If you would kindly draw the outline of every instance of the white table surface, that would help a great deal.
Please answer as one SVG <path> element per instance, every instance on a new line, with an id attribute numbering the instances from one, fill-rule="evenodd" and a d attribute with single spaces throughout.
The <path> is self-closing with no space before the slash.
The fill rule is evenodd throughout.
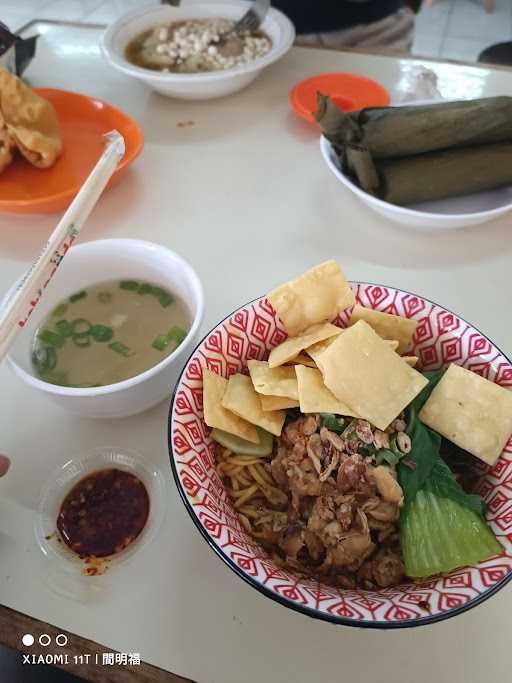
<path id="1" fill-rule="evenodd" d="M 189 519 L 172 481 L 166 442 L 167 402 L 140 416 L 118 421 L 86 420 L 68 416 L 15 379 L 4 365 L 0 369 L 0 450 L 11 455 L 13 468 L 0 483 L 0 603 L 122 651 L 137 651 L 147 662 L 206 683 L 309 681 L 479 683 L 484 680 L 509 680 L 511 591 L 509 587 L 478 608 L 451 620 L 419 629 L 385 632 L 334 626 L 308 618 L 272 602 L 242 582 L 209 550 Z M 512 353 L 510 311 L 511 217 L 478 227 L 437 234 L 413 232 L 381 220 L 343 190 L 321 161 L 316 130 L 295 118 L 288 106 L 288 91 L 299 79 L 323 71 L 351 71 L 377 78 L 398 98 L 413 61 L 296 48 L 245 91 L 220 101 L 189 103 L 166 99 L 108 68 L 99 55 L 97 30 L 43 27 L 38 56 L 26 74 L 32 85 L 59 87 L 95 95 L 120 107 L 140 121 L 147 141 L 142 155 L 122 181 L 102 198 L 85 230 L 84 238 L 129 237 L 147 238 L 173 248 L 191 262 L 204 282 L 206 294 L 205 332 L 231 309 L 327 258 L 336 257 L 349 277 L 401 287 L 441 302 L 481 328 L 507 353 Z M 153 544 L 105 581 L 104 589 L 82 604 L 56 596 L 44 580 L 44 564 L 33 537 L 32 527 L 40 488 L 51 470 L 75 453 L 102 444 L 135 447 L 166 473 L 169 505 L 167 521 Z M 22 274 L 56 221 L 55 217 L 0 217 L 0 293 Z M 439 87 L 444 97 L 507 94 L 512 90 L 512 72 L 428 62 L 439 77 Z M 193 126 L 177 127 L 179 121 L 195 121 Z"/>

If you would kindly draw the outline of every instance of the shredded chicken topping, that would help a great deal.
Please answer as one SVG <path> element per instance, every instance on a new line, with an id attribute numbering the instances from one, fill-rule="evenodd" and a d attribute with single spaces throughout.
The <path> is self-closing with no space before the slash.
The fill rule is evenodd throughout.
<path id="1" fill-rule="evenodd" d="M 246 518 L 244 524 L 279 562 L 309 576 L 314 576 L 327 583 L 348 588 L 359 586 L 368 589 L 393 586 L 404 578 L 404 568 L 400 554 L 398 531 L 399 510 L 403 503 L 403 495 L 393 467 L 387 464 L 375 465 L 373 458 L 368 455 L 368 448 L 384 448 L 389 446 L 390 434 L 374 429 L 364 420 L 354 420 L 340 435 L 321 425 L 321 416 L 307 415 L 287 424 L 280 438 L 267 470 L 275 485 L 273 496 L 262 490 L 264 501 L 253 515 L 248 528 Z M 405 426 L 397 420 L 397 432 Z"/>

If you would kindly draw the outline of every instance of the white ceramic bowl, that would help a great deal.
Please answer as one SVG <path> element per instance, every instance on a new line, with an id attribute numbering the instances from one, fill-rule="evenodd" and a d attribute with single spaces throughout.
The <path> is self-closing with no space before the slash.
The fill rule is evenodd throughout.
<path id="1" fill-rule="evenodd" d="M 192 347 L 203 317 L 204 305 L 203 289 L 200 280 L 190 265 L 179 256 L 165 247 L 146 241 L 127 239 L 108 239 L 90 242 L 72 247 L 46 289 L 42 298 L 16 342 L 8 357 L 8 363 L 19 377 L 31 387 L 39 391 L 68 411 L 84 417 L 123 417 L 141 412 L 155 405 L 170 395 L 177 378 Z M 181 345 L 157 365 L 130 379 L 110 385 L 94 388 L 71 388 L 54 385 L 41 380 L 34 375 L 31 363 L 31 345 L 36 328 L 58 303 L 75 292 L 103 281 L 113 279 L 139 279 L 157 283 L 179 295 L 188 306 L 192 321 L 189 333 Z M 7 294 L 7 298 L 13 294 L 14 288 Z"/>
<path id="2" fill-rule="evenodd" d="M 272 39 L 272 47 L 269 53 L 253 62 L 227 70 L 193 74 L 164 73 L 138 67 L 127 61 L 124 55 L 125 49 L 129 42 L 140 33 L 162 23 L 198 18 L 217 17 L 239 20 L 249 7 L 249 3 L 242 0 L 213 0 L 206 2 L 188 0 L 179 7 L 156 6 L 139 9 L 125 14 L 107 29 L 101 40 L 101 48 L 104 55 L 113 67 L 144 82 L 150 87 L 164 95 L 185 99 L 204 100 L 223 96 L 239 91 L 253 81 L 263 69 L 282 57 L 290 49 L 295 37 L 295 30 L 289 19 L 277 10 L 271 8 L 261 28 Z"/>
<path id="3" fill-rule="evenodd" d="M 491 191 L 456 197 L 404 207 L 392 204 L 372 196 L 363 190 L 341 171 L 337 157 L 329 141 L 323 135 L 320 140 L 320 148 L 322 156 L 328 167 L 340 182 L 351 192 L 361 199 L 369 208 L 396 223 L 404 224 L 412 228 L 431 230 L 443 230 L 484 223 L 510 211 L 512 207 L 512 186 Z"/>

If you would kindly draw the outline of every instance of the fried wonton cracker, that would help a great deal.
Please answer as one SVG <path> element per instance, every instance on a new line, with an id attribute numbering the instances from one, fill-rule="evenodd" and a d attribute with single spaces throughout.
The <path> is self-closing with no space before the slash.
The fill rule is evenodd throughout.
<path id="1" fill-rule="evenodd" d="M 354 411 L 342 402 L 337 399 L 325 385 L 320 371 L 304 366 L 297 366 L 296 369 L 298 384 L 300 409 L 302 413 L 331 413 L 354 417 L 359 417 Z"/>
<path id="2" fill-rule="evenodd" d="M 309 347 L 305 349 L 305 352 L 312 358 L 315 363 L 317 367 L 321 369 L 321 357 L 324 351 L 336 340 L 337 336 L 321 341 L 316 343 Z M 344 330 L 340 330 L 341 332 Z"/>
<path id="3" fill-rule="evenodd" d="M 209 427 L 220 429 L 255 443 L 259 443 L 259 438 L 254 425 L 242 419 L 237 415 L 222 406 L 222 399 L 225 393 L 228 383 L 226 379 L 212 372 L 203 367 L 203 400 L 204 420 Z"/>
<path id="4" fill-rule="evenodd" d="M 268 431 L 276 436 L 280 436 L 286 415 L 283 410 L 269 412 L 263 411 L 260 399 L 260 395 L 256 392 L 250 377 L 238 373 L 230 377 L 228 383 L 222 402 L 223 407 L 237 415 L 251 424 L 259 426 Z"/>
<path id="5" fill-rule="evenodd" d="M 378 335 L 384 339 L 398 341 L 398 353 L 402 354 L 410 344 L 419 321 L 399 316 L 390 314 L 360 306 L 357 303 L 354 308 L 350 319 L 348 325 L 351 326 L 355 324 L 360 320 L 366 321 L 374 330 Z"/>
<path id="6" fill-rule="evenodd" d="M 312 368 L 316 368 L 316 364 L 314 363 L 313 359 L 304 353 L 299 353 L 298 355 L 286 362 L 286 365 L 304 365 Z"/>
<path id="7" fill-rule="evenodd" d="M 334 260 L 330 260 L 314 267 L 299 277 L 277 288 L 268 294 L 268 299 L 276 311 L 286 330 L 290 336 L 296 336 L 313 325 L 333 320 L 339 313 L 353 305 L 355 300 L 352 290 L 340 268 Z"/>
<path id="8" fill-rule="evenodd" d="M 314 325 L 295 337 L 290 337 L 271 351 L 269 356 L 268 363 L 270 368 L 274 368 L 280 366 L 289 361 L 302 351 L 316 343 L 338 335 L 342 332 L 340 328 L 330 323 L 327 323 Z"/>
<path id="9" fill-rule="evenodd" d="M 14 141 L 5 127 L 0 128 L 0 173 L 11 164 L 13 159 L 16 148 L 15 142 Z"/>
<path id="10" fill-rule="evenodd" d="M 512 431 L 512 392 L 463 367 L 452 364 L 432 392 L 419 414 L 420 420 L 455 444 L 471 453 L 490 465 L 495 465 Z"/>
<path id="11" fill-rule="evenodd" d="M 268 396 L 278 396 L 298 400 L 298 395 L 297 378 L 294 367 L 283 367 L 270 368 L 268 362 L 255 360 L 248 360 L 247 364 L 254 387 L 257 392 Z"/>
<path id="12" fill-rule="evenodd" d="M 56 113 L 51 103 L 40 96 L 27 86 L 18 78 L 0 66 L 0 111 L 6 128 L 22 155 L 32 164 L 40 168 L 46 168 L 54 164 L 62 149 L 62 141 L 60 129 Z"/>
<path id="13" fill-rule="evenodd" d="M 299 407 L 299 402 L 300 401 L 284 397 L 276 396 L 269 396 L 261 394 L 260 397 L 261 406 L 263 411 L 267 412 L 279 410 L 284 410 Z"/>
<path id="14" fill-rule="evenodd" d="M 366 322 L 361 320 L 338 337 L 321 356 L 321 368 L 325 384 L 337 398 L 375 426 L 383 430 L 399 415 L 428 382 L 424 376 L 407 365 L 377 334 Z"/>

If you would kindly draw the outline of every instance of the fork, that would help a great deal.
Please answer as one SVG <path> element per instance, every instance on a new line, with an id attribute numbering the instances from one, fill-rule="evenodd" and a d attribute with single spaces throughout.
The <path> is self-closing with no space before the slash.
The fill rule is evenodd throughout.
<path id="1" fill-rule="evenodd" d="M 271 0 L 255 0 L 254 4 L 249 9 L 238 22 L 236 22 L 232 29 L 220 38 L 224 38 L 227 34 L 236 33 L 241 33 L 245 31 L 253 32 L 261 25 L 267 14 L 271 4 Z"/>
<path id="2" fill-rule="evenodd" d="M 271 0 L 255 0 L 253 4 L 240 20 L 236 22 L 231 29 L 219 35 L 219 43 L 224 43 L 229 36 L 233 34 L 239 34 L 245 31 L 253 32 L 261 25 L 267 14 L 271 4 Z M 173 6 L 179 6 L 182 0 L 161 0 L 161 4 L 165 4 Z"/>

